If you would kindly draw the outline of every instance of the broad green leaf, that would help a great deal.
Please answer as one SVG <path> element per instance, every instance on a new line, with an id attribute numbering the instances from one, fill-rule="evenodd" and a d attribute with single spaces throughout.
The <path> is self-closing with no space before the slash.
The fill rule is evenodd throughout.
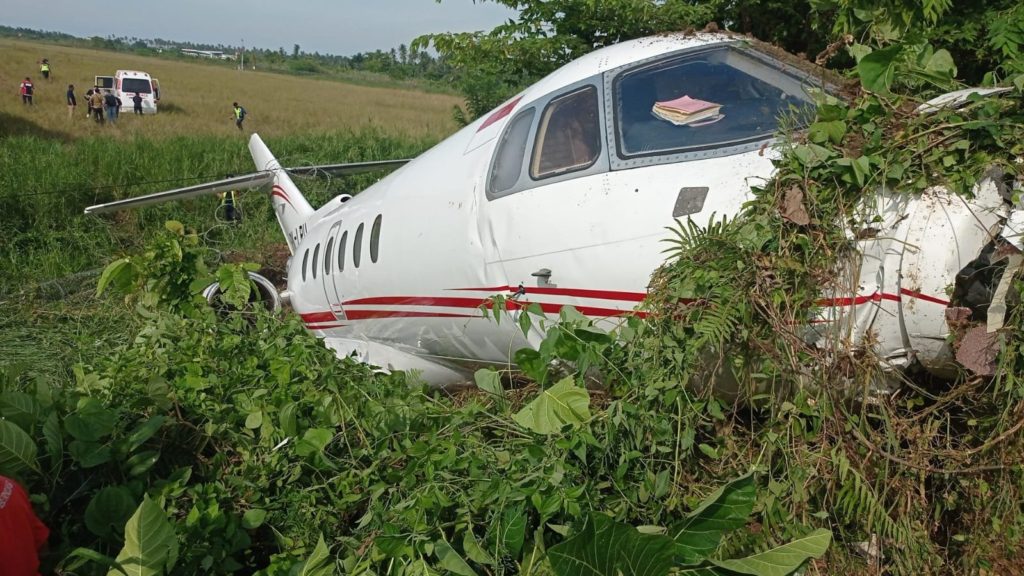
<path id="1" fill-rule="evenodd" d="M 159 576 L 170 573 L 177 557 L 178 543 L 174 530 L 163 509 L 147 495 L 125 526 L 125 544 L 115 560 L 123 566 L 128 576 Z M 116 576 L 117 572 L 111 569 L 106 576 Z"/>
<path id="2" fill-rule="evenodd" d="M 173 220 L 167 220 L 164 225 L 165 229 L 174 234 L 178 236 L 184 236 L 185 232 L 184 226 L 181 222 Z"/>
<path id="3" fill-rule="evenodd" d="M 708 496 L 682 521 L 672 526 L 669 535 L 676 543 L 675 552 L 679 559 L 685 564 L 696 564 L 707 558 L 718 546 L 723 535 L 727 532 L 744 526 L 753 508 L 756 497 L 756 491 L 752 474 L 747 474 L 730 482 L 719 488 Z"/>
<path id="4" fill-rule="evenodd" d="M 51 412 L 45 421 L 42 428 L 43 436 L 46 442 L 47 451 L 49 456 L 51 469 L 54 470 L 63 461 L 63 436 L 61 432 L 59 419 L 56 412 Z"/>
<path id="5" fill-rule="evenodd" d="M 59 563 L 56 573 L 63 574 L 74 574 L 78 568 L 89 562 L 94 562 L 118 571 L 117 574 L 128 575 L 123 567 L 112 558 L 90 549 L 80 547 L 73 550 Z"/>
<path id="6" fill-rule="evenodd" d="M 470 560 L 482 565 L 493 565 L 495 562 L 494 558 L 486 552 L 477 540 L 471 529 L 467 529 L 463 538 L 463 549 Z"/>
<path id="7" fill-rule="evenodd" d="M 25 431 L 32 431 L 39 413 L 38 405 L 32 396 L 23 392 L 17 391 L 0 392 L 0 416 L 15 423 Z"/>
<path id="8" fill-rule="evenodd" d="M 248 414 L 245 421 L 245 427 L 249 429 L 256 429 L 262 426 L 263 420 L 263 415 L 262 411 L 256 410 Z"/>
<path id="9" fill-rule="evenodd" d="M 135 279 L 137 270 L 129 258 L 123 258 L 110 263 L 102 272 L 97 285 L 97 295 L 101 295 L 107 287 L 111 285 L 121 290 L 126 290 Z"/>
<path id="10" fill-rule="evenodd" d="M 123 486 L 106 486 L 95 494 L 85 510 L 84 518 L 86 526 L 93 534 L 104 539 L 111 539 L 120 533 L 121 529 L 132 515 L 137 506 L 130 490 Z"/>
<path id="11" fill-rule="evenodd" d="M 36 464 L 37 446 L 29 435 L 13 422 L 0 419 L 0 475 L 14 476 L 27 469 L 36 470 Z"/>
<path id="12" fill-rule="evenodd" d="M 266 510 L 255 508 L 246 511 L 243 516 L 242 523 L 243 528 L 248 529 L 254 529 L 262 525 L 267 514 Z"/>
<path id="13" fill-rule="evenodd" d="M 555 573 L 560 576 L 666 576 L 673 565 L 673 549 L 675 545 L 667 536 L 641 533 L 631 526 L 619 523 L 601 514 L 590 514 L 583 527 L 574 537 L 550 548 L 548 558 Z"/>
<path id="14" fill-rule="evenodd" d="M 129 437 L 129 451 L 133 451 L 139 447 L 153 436 L 159 430 L 166 420 L 165 416 L 158 415 L 148 419 L 136 428 Z"/>
<path id="15" fill-rule="evenodd" d="M 715 565 L 737 573 L 758 576 L 786 576 L 794 571 L 810 558 L 818 558 L 823 555 L 830 545 L 832 533 L 825 529 L 818 529 L 804 537 L 761 553 L 749 556 L 741 559 L 723 560 L 711 560 Z"/>
<path id="16" fill-rule="evenodd" d="M 840 144 L 847 131 L 846 123 L 840 120 L 834 120 L 832 121 L 821 121 L 813 123 L 809 128 L 808 132 L 808 136 L 814 143 L 823 144 L 830 142 L 834 144 Z"/>
<path id="17" fill-rule="evenodd" d="M 89 442 L 95 442 L 112 433 L 117 420 L 117 414 L 113 411 L 104 407 L 99 400 L 88 396 L 79 402 L 76 412 L 66 417 L 64 421 L 65 428 L 71 436 L 78 440 Z"/>
<path id="18" fill-rule="evenodd" d="M 475 382 L 478 388 L 493 395 L 504 403 L 505 393 L 501 380 L 500 374 L 493 369 L 485 368 L 476 371 L 474 375 Z"/>
<path id="19" fill-rule="evenodd" d="M 311 554 L 303 564 L 298 574 L 300 576 L 332 576 L 335 572 L 335 564 L 329 553 L 329 549 L 324 540 L 322 534 L 319 537 L 318 542 Z"/>
<path id="20" fill-rule="evenodd" d="M 572 378 L 567 377 L 546 390 L 541 391 L 539 395 L 516 414 L 513 419 L 523 427 L 539 434 L 553 434 L 559 432 L 564 426 L 581 424 L 590 418 L 589 405 L 589 395 L 586 389 L 576 386 Z"/>
<path id="21" fill-rule="evenodd" d="M 439 540 L 434 543 L 434 552 L 438 559 L 438 566 L 452 573 L 462 576 L 477 576 L 477 574 L 455 550 L 451 546 L 446 540 Z"/>
<path id="22" fill-rule="evenodd" d="M 160 452 L 155 450 L 144 451 L 134 455 L 126 461 L 124 466 L 128 471 L 129 477 L 135 477 L 145 473 L 159 460 Z"/>
<path id="23" fill-rule="evenodd" d="M 281 407 L 278 418 L 279 422 L 279 426 L 285 435 L 290 436 L 295 436 L 297 433 L 297 406 L 294 402 L 290 402 Z"/>
<path id="24" fill-rule="evenodd" d="M 110 446 L 92 442 L 86 442 L 75 440 L 70 443 L 68 447 L 68 451 L 72 458 L 84 468 L 91 468 L 105 463 L 110 461 L 112 454 Z"/>
<path id="25" fill-rule="evenodd" d="M 871 92 L 884 93 L 889 93 L 895 74 L 896 61 L 902 50 L 902 46 L 898 45 L 872 52 L 862 56 L 856 65 L 863 87 Z"/>
<path id="26" fill-rule="evenodd" d="M 321 452 L 327 445 L 334 436 L 334 431 L 331 429 L 319 428 L 313 428 L 308 430 L 304 433 L 303 438 L 296 443 L 295 448 L 296 453 L 300 456 L 307 456 Z"/>
<path id="27" fill-rule="evenodd" d="M 504 510 L 500 523 L 497 527 L 497 538 L 493 539 L 497 546 L 497 553 L 506 554 L 517 557 L 522 549 L 525 540 L 526 522 L 525 514 L 521 506 L 515 506 Z"/>
<path id="28" fill-rule="evenodd" d="M 862 58 L 866 55 L 871 53 L 872 49 L 868 46 L 859 43 L 855 43 L 847 47 L 847 49 L 850 55 L 859 63 Z"/>

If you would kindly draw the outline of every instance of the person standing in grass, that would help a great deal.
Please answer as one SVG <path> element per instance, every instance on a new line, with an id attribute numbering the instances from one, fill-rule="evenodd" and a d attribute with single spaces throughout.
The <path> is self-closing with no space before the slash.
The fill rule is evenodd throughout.
<path id="1" fill-rule="evenodd" d="M 99 88 L 94 86 L 92 97 L 91 95 L 91 109 L 97 124 L 103 124 L 103 116 L 104 98 Z"/>
<path id="2" fill-rule="evenodd" d="M 73 118 L 76 110 L 77 104 L 77 100 L 74 91 L 74 85 L 69 83 L 66 95 L 67 102 L 69 114 L 69 118 Z"/>
<path id="3" fill-rule="evenodd" d="M 142 105 L 143 99 L 140 93 L 136 93 L 132 99 L 134 106 L 134 114 L 138 115 L 142 115 L 143 113 Z"/>
<path id="4" fill-rule="evenodd" d="M 34 91 L 34 87 L 29 77 L 25 77 L 24 81 L 21 82 L 20 89 L 20 93 L 22 97 L 23 104 L 31 106 L 33 104 L 32 100 Z"/>
<path id="5" fill-rule="evenodd" d="M 118 107 L 118 99 L 112 92 L 108 91 L 103 97 L 103 102 L 106 109 L 106 118 L 108 123 L 112 124 L 116 123 Z"/>
<path id="6" fill-rule="evenodd" d="M 243 123 L 247 114 L 246 110 L 235 101 L 233 104 L 233 110 L 236 127 L 241 132 Z"/>
<path id="7" fill-rule="evenodd" d="M 13 480 L 0 475 L 0 574 L 7 576 L 37 576 L 39 572 L 39 552 L 44 546 L 49 535 L 49 530 L 34 513 L 26 491 Z"/>

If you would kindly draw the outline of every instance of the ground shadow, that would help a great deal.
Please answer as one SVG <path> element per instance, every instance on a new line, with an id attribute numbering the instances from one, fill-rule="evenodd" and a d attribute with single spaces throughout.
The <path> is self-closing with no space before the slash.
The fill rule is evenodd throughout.
<path id="1" fill-rule="evenodd" d="M 160 102 L 157 107 L 158 113 L 163 114 L 177 114 L 184 113 L 185 109 L 173 103 Z"/>
<path id="2" fill-rule="evenodd" d="M 25 118 L 0 111 L 0 139 L 17 136 L 31 135 L 47 139 L 59 140 L 67 142 L 71 141 L 72 137 L 70 133 L 49 130 L 43 128 L 37 124 Z"/>

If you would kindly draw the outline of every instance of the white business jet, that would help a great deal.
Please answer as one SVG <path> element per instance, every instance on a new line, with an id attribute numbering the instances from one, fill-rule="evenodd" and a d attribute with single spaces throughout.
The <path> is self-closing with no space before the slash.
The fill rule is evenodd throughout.
<path id="1" fill-rule="evenodd" d="M 342 195 L 314 210 L 257 134 L 248 143 L 258 171 L 253 174 L 87 208 L 91 214 L 244 187 L 267 189 L 291 253 L 285 295 L 306 326 L 341 357 L 351 356 L 383 368 L 419 371 L 424 379 L 438 385 L 462 381 L 480 364 L 507 365 L 514 350 L 540 342 L 538 328 L 524 335 L 515 322 L 495 322 L 480 309 L 497 293 L 509 298 L 514 310 L 535 302 L 549 316 L 568 305 L 603 325 L 623 320 L 645 297 L 650 274 L 662 263 L 666 228 L 683 218 L 704 224 L 714 215 L 735 215 L 750 196 L 750 187 L 772 176 L 772 146 L 782 117 L 805 119 L 813 107 L 812 92 L 833 89 L 816 76 L 746 39 L 720 34 L 672 34 L 636 40 L 599 50 L 571 62 L 408 163 L 367 163 L 305 168 L 345 173 L 402 166 L 354 197 Z M 1021 212 L 1010 205 L 1003 181 L 995 176 L 981 179 L 971 200 L 937 188 L 922 196 L 884 194 L 876 205 L 861 207 L 872 231 L 850 230 L 853 258 L 840 264 L 849 277 L 823 291 L 817 318 L 808 318 L 808 339 L 845 350 L 868 346 L 885 367 L 898 368 L 915 363 L 940 374 L 954 366 L 946 312 L 950 307 L 1000 308 L 1010 274 L 990 273 L 985 254 L 1000 237 L 1021 249 Z M 984 295 L 955 303 L 953 290 Z M 276 291 L 264 281 L 263 295 L 277 302 Z M 955 105 L 956 93 L 935 105 Z"/>

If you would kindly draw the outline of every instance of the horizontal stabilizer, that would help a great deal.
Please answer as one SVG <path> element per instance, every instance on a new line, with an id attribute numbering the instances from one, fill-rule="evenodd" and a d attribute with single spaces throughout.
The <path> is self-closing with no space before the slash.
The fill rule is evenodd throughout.
<path id="1" fill-rule="evenodd" d="M 160 203 L 233 190 L 257 188 L 263 187 L 272 183 L 275 175 L 269 171 L 263 171 L 192 186 L 91 206 L 85 209 L 85 214 L 92 214 L 108 212 L 124 209 L 141 207 Z"/>
<path id="2" fill-rule="evenodd" d="M 347 175 L 356 174 L 374 171 L 388 171 L 396 169 L 411 161 L 408 159 L 401 159 L 398 160 L 374 161 L 351 163 L 320 165 L 286 168 L 286 171 L 293 175 Z"/>

